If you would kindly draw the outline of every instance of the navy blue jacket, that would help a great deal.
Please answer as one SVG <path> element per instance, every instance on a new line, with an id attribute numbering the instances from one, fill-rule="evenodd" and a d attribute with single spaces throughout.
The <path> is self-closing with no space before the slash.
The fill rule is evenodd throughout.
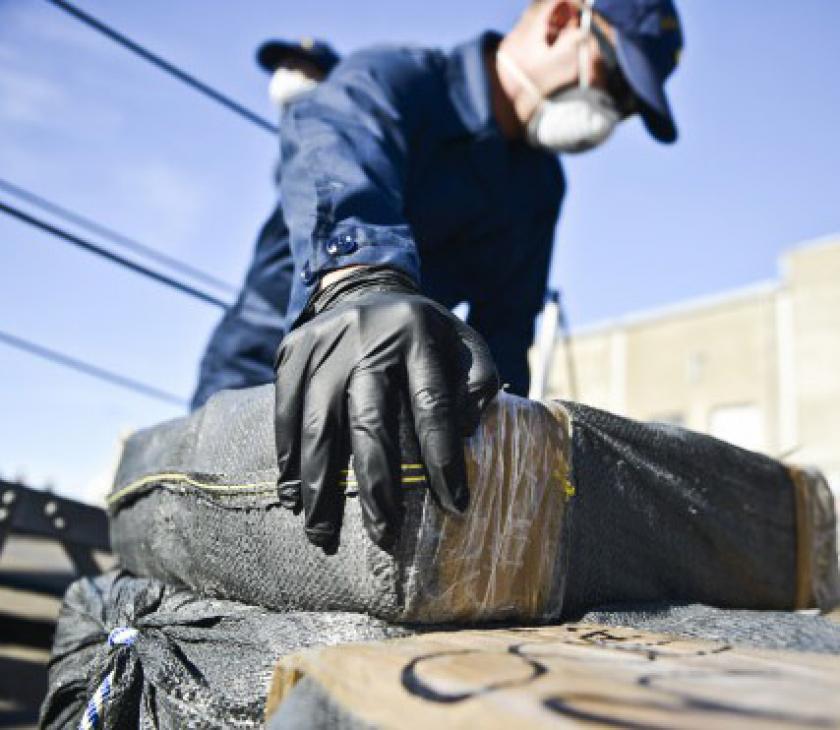
<path id="1" fill-rule="evenodd" d="M 263 229 L 241 298 L 215 331 L 202 364 L 196 407 L 219 388 L 247 386 L 271 381 L 273 353 L 327 271 L 355 264 L 390 265 L 414 277 L 427 295 L 449 307 L 468 302 L 470 323 L 487 339 L 503 380 L 515 392 L 525 394 L 528 386 L 527 350 L 533 337 L 533 319 L 542 307 L 555 226 L 565 185 L 557 157 L 503 137 L 494 117 L 484 51 L 500 37 L 490 32 L 447 53 L 430 49 L 378 47 L 348 55 L 322 84 L 289 106 L 281 121 L 280 206 Z"/>

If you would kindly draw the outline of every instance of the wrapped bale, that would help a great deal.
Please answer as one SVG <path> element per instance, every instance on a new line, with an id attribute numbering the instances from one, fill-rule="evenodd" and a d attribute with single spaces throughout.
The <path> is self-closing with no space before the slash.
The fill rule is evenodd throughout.
<path id="1" fill-rule="evenodd" d="M 48 694 L 42 706 L 40 726 L 46 730 L 74 727 L 135 728 L 262 728 L 265 704 L 274 663 L 283 655 L 301 648 L 408 635 L 413 632 L 361 614 L 276 613 L 230 601 L 199 598 L 186 589 L 167 586 L 154 579 L 136 578 L 124 572 L 114 571 L 94 579 L 84 578 L 69 587 L 59 617 L 50 665 Z"/>
<path id="2" fill-rule="evenodd" d="M 279 506 L 273 426 L 273 387 L 267 386 L 248 390 L 220 392 L 195 414 L 134 435 L 127 443 L 109 503 L 112 544 L 123 565 L 132 572 L 184 584 L 207 594 L 283 609 L 362 611 L 388 620 L 426 623 L 508 620 L 535 621 L 558 615 L 561 609 L 563 565 L 562 544 L 568 470 L 568 429 L 559 410 L 555 415 L 540 403 L 503 395 L 489 408 L 476 435 L 468 441 L 467 466 L 472 504 L 463 519 L 445 515 L 430 498 L 420 464 L 404 464 L 403 493 L 404 520 L 394 551 L 387 553 L 367 539 L 350 469 L 340 545 L 336 555 L 327 555 L 305 539 L 302 517 Z"/>
<path id="3" fill-rule="evenodd" d="M 443 515 L 425 489 L 422 465 L 405 464 L 403 498 L 405 515 L 396 547 L 388 554 L 371 543 L 364 532 L 350 469 L 341 547 L 330 557 L 305 541 L 302 519 L 279 507 L 275 485 L 272 386 L 243 391 L 221 392 L 193 415 L 138 433 L 128 441 L 110 500 L 112 544 L 126 567 L 135 572 L 185 584 L 204 593 L 285 609 L 364 611 L 388 620 L 415 622 L 544 621 L 620 601 L 700 602 L 723 607 L 782 609 L 810 606 L 831 607 L 840 595 L 835 548 L 836 528 L 830 491 L 819 473 L 790 469 L 774 460 L 683 429 L 636 422 L 575 403 L 538 403 L 500 393 L 466 448 L 471 504 L 463 519 Z"/>

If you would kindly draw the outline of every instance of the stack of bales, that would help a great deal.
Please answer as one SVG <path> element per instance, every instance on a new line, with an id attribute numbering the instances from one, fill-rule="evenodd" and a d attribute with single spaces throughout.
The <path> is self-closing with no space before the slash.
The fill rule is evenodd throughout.
<path id="1" fill-rule="evenodd" d="M 272 386 L 220 393 L 197 413 L 138 433 L 128 441 L 109 501 L 112 541 L 123 571 L 78 583 L 69 590 L 59 623 L 43 725 L 58 728 L 92 717 L 101 727 L 157 726 L 260 727 L 271 670 L 279 657 L 298 648 L 399 636 L 439 627 L 553 623 L 605 604 L 632 602 L 704 603 L 717 607 L 784 610 L 835 605 L 840 596 L 833 503 L 822 476 L 677 428 L 637 423 L 574 403 L 536 403 L 500 393 L 466 447 L 471 504 L 461 519 L 441 513 L 417 474 L 402 486 L 402 526 L 395 547 L 385 552 L 367 539 L 350 470 L 339 550 L 330 556 L 305 541 L 301 516 L 281 508 L 276 490 Z"/>

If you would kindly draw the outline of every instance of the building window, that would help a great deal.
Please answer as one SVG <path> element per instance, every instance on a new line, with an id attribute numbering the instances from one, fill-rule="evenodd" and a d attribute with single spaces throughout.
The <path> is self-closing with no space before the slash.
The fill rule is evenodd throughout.
<path id="1" fill-rule="evenodd" d="M 709 433 L 717 438 L 724 440 L 741 447 L 755 451 L 765 451 L 764 427 L 761 409 L 756 404 L 738 404 L 714 407 L 711 411 L 709 421 Z"/>

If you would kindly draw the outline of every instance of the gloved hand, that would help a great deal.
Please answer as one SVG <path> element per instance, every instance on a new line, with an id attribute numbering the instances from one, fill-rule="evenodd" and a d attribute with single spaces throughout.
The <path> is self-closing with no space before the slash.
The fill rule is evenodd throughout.
<path id="1" fill-rule="evenodd" d="M 304 510 L 307 539 L 329 552 L 336 551 L 345 501 L 339 478 L 352 452 L 364 523 L 371 540 L 388 549 L 397 537 L 401 500 L 401 455 L 398 435 L 400 412 L 411 418 L 431 491 L 439 506 L 451 513 L 460 514 L 468 504 L 463 438 L 475 431 L 482 411 L 499 389 L 499 380 L 489 349 L 480 336 L 445 308 L 420 294 L 410 278 L 393 269 L 370 267 L 353 272 L 315 295 L 296 328 L 283 339 L 276 358 L 277 377 L 275 422 L 279 471 L 278 490 L 284 507 Z"/>

